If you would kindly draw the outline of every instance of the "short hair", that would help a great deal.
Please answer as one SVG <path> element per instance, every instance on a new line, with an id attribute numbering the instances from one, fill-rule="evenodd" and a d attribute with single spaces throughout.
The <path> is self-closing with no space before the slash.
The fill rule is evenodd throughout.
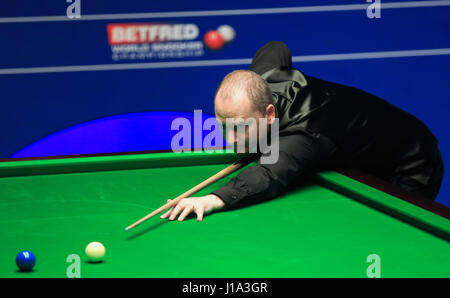
<path id="1" fill-rule="evenodd" d="M 261 76 L 254 72 L 249 70 L 235 70 L 224 77 L 216 90 L 215 99 L 220 92 L 221 97 L 226 98 L 231 98 L 239 92 L 244 91 L 256 110 L 264 114 L 268 104 L 273 104 L 272 92 L 268 84 Z"/>

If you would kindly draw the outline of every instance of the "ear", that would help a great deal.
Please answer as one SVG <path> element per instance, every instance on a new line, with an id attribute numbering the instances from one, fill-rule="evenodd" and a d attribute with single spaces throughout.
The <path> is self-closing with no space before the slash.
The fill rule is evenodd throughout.
<path id="1" fill-rule="evenodd" d="M 267 105 L 267 106 L 265 111 L 267 120 L 269 125 L 271 125 L 276 117 L 276 109 L 274 105 L 272 104 Z"/>

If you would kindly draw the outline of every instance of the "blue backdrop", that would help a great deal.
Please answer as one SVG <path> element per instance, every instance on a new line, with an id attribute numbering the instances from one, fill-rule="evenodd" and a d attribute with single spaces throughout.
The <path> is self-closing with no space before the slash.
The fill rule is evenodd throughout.
<path id="1" fill-rule="evenodd" d="M 294 57 L 294 66 L 309 75 L 359 88 L 377 95 L 413 114 L 427 124 L 439 140 L 447 174 L 450 167 L 450 139 L 447 131 L 450 106 L 447 90 L 450 79 L 450 1 L 382 1 L 381 18 L 369 18 L 365 10 L 372 3 L 345 0 L 259 1 L 97 1 L 81 0 L 81 19 L 69 19 L 65 13 L 69 4 L 65 0 L 37 1 L 16 0 L 0 2 L 0 85 L 1 95 L 0 124 L 3 129 L 0 138 L 0 158 L 13 157 L 166 149 L 170 149 L 170 138 L 174 133 L 168 124 L 175 117 L 201 109 L 204 114 L 213 115 L 213 94 L 222 77 L 232 70 L 248 68 L 252 56 L 259 47 L 271 40 L 281 40 L 289 46 Z M 188 40 L 176 39 L 151 43 L 147 41 L 131 44 L 142 48 L 111 44 L 108 38 L 108 25 L 124 28 L 167 25 L 171 27 L 192 24 L 198 30 L 195 38 Z M 211 51 L 204 45 L 203 36 L 207 31 L 216 29 L 223 24 L 233 26 L 237 37 L 218 51 Z M 450 206 L 450 176 L 446 174 L 437 201 Z M 154 45 L 168 46 L 158 50 Z"/>

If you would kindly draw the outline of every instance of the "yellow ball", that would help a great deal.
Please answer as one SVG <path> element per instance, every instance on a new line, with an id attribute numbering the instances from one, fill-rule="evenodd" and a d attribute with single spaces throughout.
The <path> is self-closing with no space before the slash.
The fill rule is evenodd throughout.
<path id="1" fill-rule="evenodd" d="M 90 242 L 86 247 L 85 252 L 91 261 L 99 261 L 104 257 L 105 253 L 105 247 L 99 242 Z"/>

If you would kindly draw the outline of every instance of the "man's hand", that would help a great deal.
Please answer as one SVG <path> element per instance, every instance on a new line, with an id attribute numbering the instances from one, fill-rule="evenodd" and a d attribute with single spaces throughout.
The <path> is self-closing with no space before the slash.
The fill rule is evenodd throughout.
<path id="1" fill-rule="evenodd" d="M 221 209 L 226 204 L 217 196 L 213 194 L 207 196 L 199 197 L 192 197 L 183 199 L 179 201 L 177 205 L 173 206 L 169 211 L 160 216 L 161 219 L 168 218 L 173 221 L 181 211 L 181 215 L 178 217 L 178 221 L 183 221 L 187 215 L 193 212 L 197 213 L 197 220 L 202 221 L 204 214 L 215 210 Z M 170 202 L 171 200 L 166 201 Z"/>

